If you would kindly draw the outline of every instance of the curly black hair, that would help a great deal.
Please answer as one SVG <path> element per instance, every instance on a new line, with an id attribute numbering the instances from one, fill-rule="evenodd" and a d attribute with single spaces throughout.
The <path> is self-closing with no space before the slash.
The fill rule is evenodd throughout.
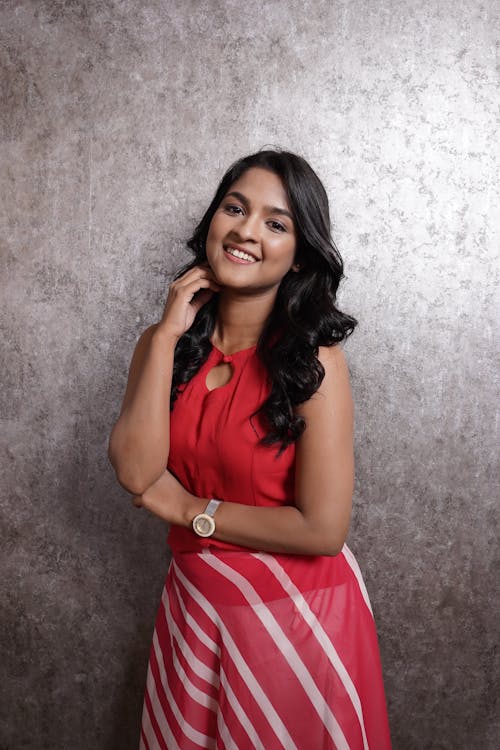
<path id="1" fill-rule="evenodd" d="M 268 426 L 268 432 L 262 440 L 263 444 L 281 443 L 279 454 L 305 430 L 305 420 L 294 413 L 294 407 L 310 398 L 318 389 L 324 377 L 324 368 L 317 358 L 318 347 L 336 345 L 351 334 L 357 324 L 356 319 L 340 311 L 336 306 L 336 294 L 343 274 L 343 261 L 331 237 L 329 203 L 323 184 L 309 164 L 300 156 L 283 150 L 262 150 L 234 162 L 224 175 L 208 208 L 187 244 L 195 257 L 175 274 L 176 279 L 195 266 L 207 262 L 205 245 L 212 218 L 233 183 L 249 169 L 255 167 L 267 169 L 279 176 L 285 188 L 294 219 L 297 242 L 295 261 L 301 264 L 300 272 L 289 271 L 281 281 L 273 307 L 257 343 L 256 352 L 267 369 L 270 385 L 269 396 L 257 411 L 262 413 Z M 214 296 L 200 309 L 191 327 L 178 341 L 175 354 L 171 395 L 171 409 L 179 392 L 179 386 L 189 381 L 207 359 L 212 346 L 210 340 L 216 323 L 218 294 Z"/>

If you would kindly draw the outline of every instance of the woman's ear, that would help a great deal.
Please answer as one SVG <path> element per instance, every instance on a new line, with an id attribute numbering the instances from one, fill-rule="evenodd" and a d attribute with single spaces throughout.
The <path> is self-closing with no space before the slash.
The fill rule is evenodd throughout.
<path id="1" fill-rule="evenodd" d="M 299 272 L 302 266 L 298 263 L 294 263 L 292 266 L 292 270 L 295 272 Z"/>

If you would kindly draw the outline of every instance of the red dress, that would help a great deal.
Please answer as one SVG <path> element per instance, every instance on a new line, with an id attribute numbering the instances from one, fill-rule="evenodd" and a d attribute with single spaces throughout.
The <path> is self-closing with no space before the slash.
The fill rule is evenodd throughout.
<path id="1" fill-rule="evenodd" d="M 358 565 L 347 545 L 336 557 L 267 553 L 196 536 L 193 531 L 172 525 L 168 539 L 173 555 L 159 607 L 150 655 L 142 721 L 141 748 L 171 750 L 253 750 L 386 750 L 391 747 L 376 632 L 369 600 Z M 268 395 L 267 374 L 253 346 L 227 357 L 214 346 L 204 364 L 179 395 L 171 415 L 171 445 L 168 467 L 189 491 L 198 496 L 260 506 L 293 505 L 295 445 L 291 445 L 276 459 L 277 446 L 259 445 L 264 426 L 259 417 L 249 417 Z M 230 361 L 234 370 L 228 384 L 210 391 L 205 382 L 208 371 L 221 361 Z"/>

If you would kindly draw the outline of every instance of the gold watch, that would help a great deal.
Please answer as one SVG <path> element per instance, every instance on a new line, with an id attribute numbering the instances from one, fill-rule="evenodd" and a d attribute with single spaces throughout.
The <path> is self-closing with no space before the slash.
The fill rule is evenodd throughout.
<path id="1" fill-rule="evenodd" d="M 215 530 L 215 524 L 214 515 L 217 509 L 222 502 L 221 500 L 212 498 L 203 512 L 195 516 L 192 521 L 192 528 L 197 535 L 203 537 L 208 537 L 212 536 Z"/>

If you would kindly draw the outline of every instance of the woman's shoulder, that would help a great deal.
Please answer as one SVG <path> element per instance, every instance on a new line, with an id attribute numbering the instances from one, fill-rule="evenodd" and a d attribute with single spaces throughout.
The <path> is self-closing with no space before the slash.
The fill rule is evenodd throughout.
<path id="1" fill-rule="evenodd" d="M 345 371 L 348 369 L 347 362 L 344 351 L 340 343 L 329 346 L 319 346 L 317 357 L 325 369 L 325 373 L 331 370 L 338 371 Z"/>
<path id="2" fill-rule="evenodd" d="M 305 419 L 306 428 L 297 441 L 296 456 L 298 470 L 297 481 L 306 488 L 321 480 L 323 488 L 337 488 L 340 497 L 352 485 L 353 465 L 354 407 L 346 359 L 342 348 L 337 344 L 332 346 L 320 347 L 318 357 L 325 370 L 325 375 L 317 391 L 306 401 L 299 405 L 297 413 Z"/>
<path id="3" fill-rule="evenodd" d="M 317 357 L 325 371 L 324 377 L 319 387 L 312 397 L 301 404 L 298 411 L 305 417 L 309 416 L 322 417 L 322 409 L 337 408 L 341 404 L 351 408 L 352 399 L 349 370 L 345 354 L 340 344 L 335 344 L 331 346 L 319 346 Z"/>

